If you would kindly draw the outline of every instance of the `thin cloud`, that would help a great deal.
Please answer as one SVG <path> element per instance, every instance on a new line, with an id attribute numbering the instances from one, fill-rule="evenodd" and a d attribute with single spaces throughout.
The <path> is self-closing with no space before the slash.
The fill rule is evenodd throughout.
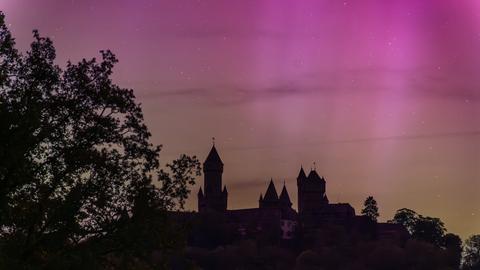
<path id="1" fill-rule="evenodd" d="M 310 94 L 316 92 L 311 89 L 287 85 L 280 85 L 278 86 L 259 89 L 229 87 L 201 88 L 184 88 L 165 91 L 151 92 L 139 92 L 138 95 L 141 98 L 155 99 L 169 101 L 175 99 L 188 102 L 193 100 L 197 102 L 212 103 L 219 105 L 231 105 L 240 104 L 262 99 L 279 98 L 289 96 Z"/>
<path id="2" fill-rule="evenodd" d="M 480 100 L 480 90 L 470 81 L 448 79 L 426 67 L 411 69 L 394 69 L 386 67 L 367 67 L 346 70 L 342 72 L 338 70 L 307 73 L 303 75 L 304 79 L 300 78 L 296 81 L 276 84 L 269 87 L 257 88 L 251 88 L 239 86 L 209 86 L 182 88 L 159 91 L 147 91 L 147 85 L 151 84 L 158 88 L 159 82 L 143 82 L 137 94 L 141 98 L 145 98 L 171 102 L 191 102 L 227 106 L 247 103 L 265 99 L 272 99 L 293 96 L 305 96 L 314 94 L 329 95 L 337 95 L 347 93 L 363 94 L 382 93 L 403 93 L 405 97 L 414 99 L 419 98 L 452 98 L 474 102 Z M 400 90 L 399 86 L 390 81 L 401 81 L 405 83 Z"/>
<path id="3" fill-rule="evenodd" d="M 254 179 L 250 180 L 242 181 L 243 180 L 233 182 L 228 184 L 228 188 L 233 189 L 231 190 L 244 189 L 256 189 L 261 187 L 265 187 L 265 189 L 267 188 L 269 181 L 269 179 Z"/>
<path id="4" fill-rule="evenodd" d="M 354 138 L 350 139 L 330 140 L 326 140 L 307 143 L 297 144 L 268 145 L 260 146 L 244 147 L 226 148 L 226 150 L 235 151 L 244 151 L 256 149 L 277 149 L 280 147 L 284 148 L 287 147 L 308 147 L 320 145 L 348 144 L 365 143 L 373 143 L 385 141 L 407 141 L 411 140 L 432 139 L 446 139 L 450 138 L 471 137 L 475 137 L 480 136 L 480 131 L 464 131 L 462 132 L 449 132 L 439 133 L 423 134 L 401 135 L 372 137 Z"/>

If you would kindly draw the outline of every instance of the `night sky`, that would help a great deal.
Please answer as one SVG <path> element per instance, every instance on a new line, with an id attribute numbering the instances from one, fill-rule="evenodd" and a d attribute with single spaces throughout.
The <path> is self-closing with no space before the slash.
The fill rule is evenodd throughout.
<path id="1" fill-rule="evenodd" d="M 360 212 L 362 202 L 370 194 L 378 200 L 382 220 L 391 219 L 396 209 L 406 207 L 426 215 L 439 217 L 445 222 L 448 230 L 465 237 L 480 230 L 480 1 L 456 0 L 277 1 L 246 1 L 62 0 L 0 0 L 0 5 L 21 50 L 26 50 L 32 40 L 31 30 L 35 28 L 54 40 L 60 65 L 86 57 L 98 57 L 100 49 L 110 49 L 121 59 L 115 70 L 114 79 L 120 86 L 133 88 L 144 109 L 146 121 L 153 134 L 153 142 L 164 145 L 161 156 L 164 163 L 183 153 L 198 155 L 203 161 L 211 147 L 211 138 L 215 135 L 217 148 L 225 164 L 224 182 L 229 187 L 229 208 L 257 207 L 260 192 L 265 192 L 268 180 L 273 177 L 279 191 L 284 180 L 296 207 L 296 176 L 301 165 L 308 170 L 316 163 L 317 172 L 327 178 L 327 192 L 331 202 L 349 202 Z M 188 209 L 196 209 L 196 186 L 188 204 Z"/>

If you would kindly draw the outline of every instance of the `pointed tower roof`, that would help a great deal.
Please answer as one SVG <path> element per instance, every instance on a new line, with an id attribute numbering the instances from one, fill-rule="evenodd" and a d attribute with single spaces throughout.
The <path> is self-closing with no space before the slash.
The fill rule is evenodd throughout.
<path id="1" fill-rule="evenodd" d="M 271 179 L 269 185 L 265 194 L 264 199 L 266 201 L 275 201 L 279 199 L 273 181 L 273 179 Z"/>
<path id="2" fill-rule="evenodd" d="M 223 189 L 223 193 L 228 193 L 226 185 L 224 185 Z"/>
<path id="3" fill-rule="evenodd" d="M 329 200 L 326 194 L 325 194 L 323 198 L 324 202 L 329 203 Z"/>
<path id="4" fill-rule="evenodd" d="M 198 196 L 201 197 L 205 196 L 203 195 L 203 191 L 201 187 L 200 187 L 198 192 Z"/>
<path id="5" fill-rule="evenodd" d="M 289 206 L 289 208 L 292 204 L 290 200 L 288 192 L 286 188 L 285 183 L 282 190 L 282 191 L 280 195 L 280 197 L 279 199 L 281 203 Z"/>
<path id="6" fill-rule="evenodd" d="M 208 163 L 221 164 L 223 165 L 223 163 L 215 147 L 215 145 L 213 145 L 211 150 L 206 159 L 204 163 Z"/>
<path id="7" fill-rule="evenodd" d="M 259 201 L 262 201 L 263 199 L 263 194 L 261 192 L 259 199 Z"/>
<path id="8" fill-rule="evenodd" d="M 303 166 L 301 166 L 301 168 L 297 177 L 297 179 L 306 179 L 307 177 L 303 168 Z"/>
<path id="9" fill-rule="evenodd" d="M 309 174 L 308 176 L 308 180 L 311 180 L 316 181 L 321 180 L 321 178 L 318 174 L 314 168 Z"/>

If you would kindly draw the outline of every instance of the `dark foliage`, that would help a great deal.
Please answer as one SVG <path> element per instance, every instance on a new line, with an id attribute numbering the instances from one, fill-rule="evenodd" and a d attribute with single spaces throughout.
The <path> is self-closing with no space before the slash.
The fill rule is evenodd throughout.
<path id="1" fill-rule="evenodd" d="M 439 218 L 427 217 L 418 214 L 414 211 L 409 209 L 404 208 L 398 210 L 395 215 L 393 219 L 388 222 L 402 224 L 409 232 L 413 238 L 422 241 L 433 244 L 439 247 L 443 245 L 444 241 L 444 237 L 446 230 L 443 222 Z"/>
<path id="2" fill-rule="evenodd" d="M 303 233 L 304 243 L 299 247 L 290 243 L 269 243 L 256 238 L 250 238 L 246 240 L 239 240 L 231 236 L 234 231 L 229 230 L 228 224 L 222 222 L 221 215 L 215 218 L 214 214 L 210 212 L 210 215 L 198 216 L 204 223 L 195 225 L 197 229 L 193 235 L 200 238 L 190 242 L 191 246 L 185 254 L 184 260 L 191 266 L 197 266 L 203 269 L 288 269 L 363 270 L 396 270 L 413 270 L 417 269 L 434 270 L 442 269 L 447 270 L 459 269 L 459 250 L 461 253 L 461 242 L 457 235 L 449 234 L 445 235 L 441 246 L 420 240 L 412 239 L 399 242 L 393 239 L 387 239 L 379 240 L 374 238 L 364 239 L 352 237 L 343 225 L 329 225 Z"/>
<path id="3" fill-rule="evenodd" d="M 464 253 L 464 269 L 471 270 L 479 270 L 480 268 L 480 235 L 473 235 L 468 238 L 465 242 Z"/>
<path id="4" fill-rule="evenodd" d="M 461 238 L 457 235 L 451 233 L 447 233 L 443 238 L 443 247 L 445 248 L 447 260 L 449 266 L 455 269 L 459 269 L 461 263 L 462 255 L 462 242 Z"/>
<path id="5" fill-rule="evenodd" d="M 371 220 L 376 221 L 379 216 L 378 208 L 376 200 L 371 196 L 370 196 L 368 197 L 367 197 L 364 203 L 364 207 L 361 212 L 364 215 L 370 218 Z"/>
<path id="6" fill-rule="evenodd" d="M 413 234 L 412 233 L 413 238 L 426 242 L 431 243 L 437 246 L 442 246 L 443 240 L 444 235 L 446 230 L 445 229 L 444 224 L 440 219 L 436 218 L 419 216 L 415 224 Z"/>
<path id="7" fill-rule="evenodd" d="M 110 77 L 117 58 L 109 51 L 101 51 L 101 60 L 91 59 L 74 63 L 68 62 L 64 70 L 55 64 L 55 50 L 51 40 L 34 31 L 30 50 L 23 55 L 15 49 L 15 42 L 5 24 L 4 17 L 0 12 L 0 233 L 0 269 L 38 268 L 53 269 L 80 268 L 131 268 L 148 264 L 148 259 L 153 249 L 161 249 L 164 263 L 169 252 L 175 250 L 182 244 L 178 229 L 172 230 L 165 211 L 181 208 L 189 192 L 187 186 L 192 183 L 194 175 L 199 174 L 199 161 L 194 157 L 183 156 L 168 166 L 172 173 L 159 170 L 159 147 L 149 143 L 150 134 L 144 122 L 141 108 L 130 89 L 124 89 L 114 84 Z M 159 189 L 153 184 L 158 180 Z"/>
<path id="8" fill-rule="evenodd" d="M 402 208 L 402 209 L 397 210 L 396 214 L 395 214 L 393 219 L 389 221 L 389 222 L 403 225 L 408 231 L 411 234 L 413 234 L 415 225 L 418 218 L 418 214 L 414 211 L 406 208 Z"/>

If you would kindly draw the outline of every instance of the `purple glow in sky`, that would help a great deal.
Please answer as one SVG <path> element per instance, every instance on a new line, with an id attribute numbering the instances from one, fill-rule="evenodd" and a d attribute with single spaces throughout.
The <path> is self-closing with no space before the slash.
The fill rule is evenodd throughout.
<path id="1" fill-rule="evenodd" d="M 0 9 L 6 13 L 7 20 L 20 48 L 26 50 L 31 40 L 31 30 L 37 28 L 44 35 L 52 37 L 58 51 L 58 63 L 97 56 L 100 49 L 111 49 L 120 59 L 114 78 L 119 85 L 133 88 L 144 109 L 154 142 L 164 144 L 161 159 L 165 162 L 182 153 L 196 154 L 202 158 L 209 152 L 211 136 L 216 136 L 218 149 L 225 164 L 225 182 L 229 188 L 229 208 L 254 207 L 271 176 L 279 187 L 285 178 L 292 200 L 296 202 L 296 176 L 301 163 L 307 168 L 315 161 L 319 172 L 327 177 L 327 192 L 332 202 L 351 202 L 359 213 L 363 199 L 372 194 L 379 203 L 382 220 L 390 219 L 397 208 L 408 207 L 422 214 L 440 217 L 446 224 L 448 230 L 465 236 L 480 232 L 480 6 L 477 0 L 320 1 L 241 1 L 65 0 L 0 0 Z M 195 197 L 187 205 L 194 210 Z"/>

